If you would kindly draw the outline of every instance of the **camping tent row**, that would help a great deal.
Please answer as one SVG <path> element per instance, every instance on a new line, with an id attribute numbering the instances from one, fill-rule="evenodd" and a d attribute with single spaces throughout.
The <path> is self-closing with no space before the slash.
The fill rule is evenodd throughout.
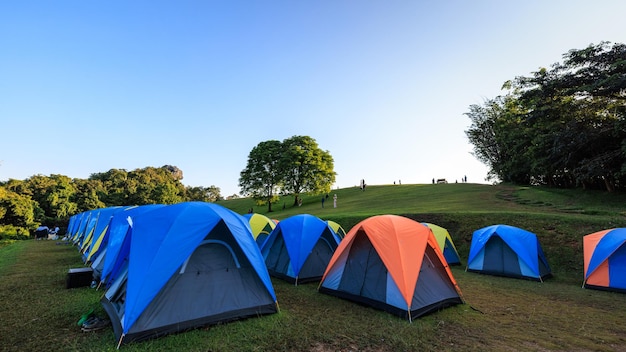
<path id="1" fill-rule="evenodd" d="M 523 229 L 507 225 L 493 225 L 477 230 L 473 233 L 467 267 L 467 271 L 541 281 L 551 276 L 551 269 L 536 235 Z M 626 228 L 614 228 L 600 231 L 583 236 L 584 279 L 583 284 L 584 288 L 604 290 L 626 293 L 626 237 Z"/>
<path id="2" fill-rule="evenodd" d="M 67 226 L 79 248 L 94 248 L 86 244 L 91 233 L 91 243 L 100 241 L 104 256 L 99 274 L 100 285 L 106 290 L 101 302 L 113 324 L 115 334 L 120 344 L 159 336 L 217 322 L 263 314 L 270 314 L 277 311 L 276 298 L 268 274 L 296 283 L 321 279 L 341 240 L 332 224 L 307 214 L 299 215 L 280 221 L 260 247 L 254 239 L 250 225 L 245 218 L 215 204 L 191 202 L 167 206 L 157 205 L 133 207 L 80 214 Z M 437 296 L 419 300 L 429 302 L 427 309 L 421 306 L 407 314 L 400 314 L 410 319 L 450 304 L 461 302 L 460 293 L 448 269 L 452 284 L 444 284 L 455 288 L 456 296 L 437 300 Z M 416 222 L 403 218 L 428 233 L 429 257 L 424 263 L 438 262 L 438 268 L 447 267 L 430 229 Z M 398 286 L 389 280 L 384 286 L 385 300 L 397 298 L 399 291 L 387 287 Z M 92 218 L 106 219 L 107 215 L 110 219 L 101 237 Z M 422 274 L 420 283 L 422 287 L 432 286 L 426 274 Z M 373 286 L 372 276 L 362 281 L 365 286 Z M 385 310 L 396 313 L 399 308 Z M 385 304 L 373 306 L 385 309 Z M 438 257 L 431 255 L 436 249 Z"/>
<path id="3" fill-rule="evenodd" d="M 249 311 L 240 306 L 250 304 L 236 295 L 227 295 L 235 301 L 229 309 L 238 313 L 221 312 L 219 308 L 212 308 L 220 313 L 214 320 L 207 318 L 188 317 L 178 309 L 177 316 L 169 321 L 170 327 L 164 325 L 164 313 L 159 313 L 159 318 L 149 323 L 133 322 L 130 308 L 136 303 L 131 299 L 135 291 L 126 292 L 132 277 L 145 277 L 146 273 L 137 276 L 131 273 L 146 269 L 141 258 L 134 259 L 136 253 L 145 253 L 154 242 L 155 230 L 142 231 L 144 221 L 154 224 L 166 218 L 176 222 L 185 221 L 186 217 L 172 212 L 176 206 L 153 205 L 103 208 L 75 215 L 70 219 L 67 236 L 77 245 L 85 263 L 92 267 L 94 280 L 107 291 L 103 303 L 114 324 L 114 329 L 121 342 L 139 340 L 179 330 L 235 318 L 261 314 L 271 308 L 267 308 L 268 303 L 263 301 L 260 309 Z M 223 221 L 230 219 L 229 227 L 231 236 L 254 244 L 253 249 L 247 248 L 245 257 L 250 257 L 248 251 L 255 252 L 256 261 L 247 259 L 254 263 L 261 276 L 269 277 L 258 247 L 252 236 L 250 227 L 244 217 L 218 206 L 205 204 L 217 208 Z M 244 287 L 250 280 L 240 278 L 233 281 L 241 283 L 242 287 L 222 285 L 214 285 L 216 280 L 205 280 L 214 284 L 210 287 L 220 287 L 222 296 L 231 291 L 248 292 L 249 299 L 267 297 L 267 293 L 257 293 L 261 286 L 256 283 L 254 289 Z M 189 234 L 207 221 L 206 216 L 200 218 L 186 227 L 179 227 L 174 230 L 167 225 L 161 230 L 170 229 L 170 236 L 180 237 Z M 237 253 L 232 244 L 225 245 L 233 256 L 235 265 L 238 270 L 226 269 L 232 275 L 245 269 L 249 270 L 249 264 L 241 267 L 241 253 Z M 184 291 L 195 292 L 206 297 L 213 297 L 213 302 L 224 302 L 226 300 L 190 284 L 193 289 Z M 212 258 L 216 262 L 228 260 L 226 255 L 218 256 L 210 251 L 204 250 L 202 257 Z M 200 302 L 192 297 L 186 298 L 167 296 L 166 301 L 187 302 Z M 223 269 L 218 263 L 205 263 L 207 273 Z M 195 258 L 195 254 L 189 254 L 184 264 L 186 268 L 194 268 L 197 263 L 189 258 Z M 169 253 L 158 257 L 168 265 L 175 265 L 171 259 L 173 255 Z M 269 279 L 265 279 L 269 287 L 266 291 L 270 292 L 272 297 L 271 304 L 275 306 L 275 298 Z M 158 300 L 154 297 L 147 297 L 139 294 L 141 302 Z M 147 306 L 139 315 L 146 316 L 154 315 Z M 188 207 L 204 203 L 181 203 Z M 166 252 L 172 247 L 166 246 L 158 250 Z M 175 290 L 181 290 L 182 284 L 177 282 Z M 169 286 L 165 285 L 158 290 L 165 290 Z M 228 241 L 218 240 L 222 245 Z M 197 247 L 193 253 L 202 250 Z M 207 240 L 207 246 L 213 240 Z M 131 321 L 135 328 L 130 328 Z M 196 308 L 189 311 L 197 312 Z M 143 240 L 137 240 L 143 236 Z"/>
<path id="4" fill-rule="evenodd" d="M 101 286 L 106 290 L 101 302 L 112 322 L 114 333 L 120 344 L 152 338 L 167 334 L 225 321 L 274 313 L 278 311 L 275 293 L 268 273 L 247 221 L 240 215 L 219 205 L 201 202 L 187 202 L 171 205 L 150 205 L 125 208 L 113 211 L 102 239 L 105 254 L 99 279 Z M 90 224 L 92 217 L 110 216 L 107 209 L 82 214 L 81 226 L 75 224 L 79 217 L 67 228 L 78 229 L 71 236 L 85 257 L 87 241 L 96 242 L 86 236 L 98 233 L 95 229 L 98 224 Z"/>
<path id="5" fill-rule="evenodd" d="M 462 303 L 461 292 L 449 268 L 448 264 L 431 228 L 408 218 L 394 215 L 383 215 L 369 218 L 356 225 L 341 240 L 330 224 L 308 214 L 301 214 L 280 221 L 261 245 L 261 251 L 270 275 L 292 283 L 321 280 L 319 288 L 320 292 L 368 305 L 411 320 L 422 315 L 456 304 Z"/>
<path id="6" fill-rule="evenodd" d="M 277 311 L 276 297 L 269 279 L 270 275 L 295 283 L 320 280 L 319 292 L 367 304 L 409 319 L 462 302 L 461 292 L 449 268 L 444 247 L 453 243 L 447 234 L 441 241 L 434 234 L 437 225 L 419 223 L 404 217 L 386 215 L 369 218 L 358 224 L 341 240 L 331 224 L 308 214 L 297 215 L 277 223 L 260 245 L 255 239 L 249 219 L 214 204 L 191 202 L 168 206 L 158 205 L 105 209 L 75 217 L 68 226 L 86 261 L 93 257 L 99 247 L 104 254 L 99 272 L 101 284 L 107 289 L 101 303 L 113 321 L 114 331 L 120 343 L 150 338 L 213 323 L 256 315 L 273 313 Z M 535 236 L 519 229 L 503 225 L 475 231 L 468 268 L 475 271 L 508 276 L 522 277 L 538 267 L 540 280 L 547 275 L 540 270 L 549 268 Z M 496 270 L 492 258 L 502 258 L 526 246 L 537 250 L 530 254 L 517 254 L 514 260 L 499 260 L 505 269 Z M 531 259 L 534 255 L 539 259 L 536 266 Z M 104 225 L 97 224 L 108 217 L 109 221 Z"/>

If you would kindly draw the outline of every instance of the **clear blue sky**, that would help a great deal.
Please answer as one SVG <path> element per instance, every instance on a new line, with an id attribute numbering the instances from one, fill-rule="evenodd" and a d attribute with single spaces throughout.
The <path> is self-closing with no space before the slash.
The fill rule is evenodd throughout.
<path id="1" fill-rule="evenodd" d="M 175 165 L 183 171 L 185 186 L 218 186 L 225 197 L 239 192 L 238 179 L 252 148 L 264 140 L 283 140 L 295 135 L 308 135 L 333 156 L 337 178 L 333 188 L 356 186 L 362 178 L 369 184 L 429 183 L 433 177 L 459 181 L 466 174 L 469 182 L 485 182 L 487 168 L 474 158 L 464 131 L 469 127 L 468 107 L 501 94 L 502 83 L 562 60 L 562 53 L 604 41 L 626 43 L 626 1 L 573 1 L 563 0 L 387 1 L 357 0 L 275 1 L 157 1 L 7 0 L 0 4 L 0 180 L 25 179 L 34 175 L 62 174 L 77 179 L 114 168 L 130 170 L 152 166 Z"/>

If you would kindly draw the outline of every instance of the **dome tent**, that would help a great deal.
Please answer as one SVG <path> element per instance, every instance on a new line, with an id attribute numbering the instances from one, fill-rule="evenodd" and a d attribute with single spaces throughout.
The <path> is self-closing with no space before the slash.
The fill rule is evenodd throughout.
<path id="1" fill-rule="evenodd" d="M 551 270 L 540 244 L 535 234 L 523 229 L 508 225 L 499 224 L 482 228 L 473 232 L 468 259 L 467 271 L 493 275 L 527 279 L 540 281 L 551 276 Z"/>
<path id="2" fill-rule="evenodd" d="M 216 323 L 277 312 L 276 297 L 257 245 L 253 239 L 249 225 L 243 217 L 219 205 L 201 202 L 186 202 L 163 207 L 139 214 L 132 218 L 128 267 L 126 274 L 120 274 L 100 301 L 112 321 L 114 332 L 120 344 L 154 337 Z"/>
<path id="3" fill-rule="evenodd" d="M 626 228 L 615 228 L 601 231 L 587 235 L 583 237 L 584 261 L 584 282 L 583 287 L 588 288 L 613 291 L 626 293 L 626 259 Z"/>
<path id="4" fill-rule="evenodd" d="M 328 225 L 332 228 L 340 239 L 340 240 L 344 238 L 346 234 L 346 233 L 342 226 L 336 222 L 331 220 L 327 220 Z"/>
<path id="5" fill-rule="evenodd" d="M 276 222 L 264 215 L 256 213 L 249 213 L 242 216 L 247 219 L 250 225 L 252 232 L 253 236 L 256 241 L 258 246 L 260 247 L 267 237 L 276 226 Z"/>
<path id="6" fill-rule="evenodd" d="M 120 272 L 123 272 L 127 267 L 130 248 L 130 231 L 132 220 L 136 216 L 145 212 L 166 206 L 162 204 L 151 204 L 131 207 L 130 207 L 121 212 L 115 213 L 110 222 L 107 232 L 109 238 L 106 247 L 106 253 L 97 274 L 98 269 L 94 268 L 94 277 L 100 279 L 100 284 L 106 288 L 110 287 L 110 285 Z"/>
<path id="7" fill-rule="evenodd" d="M 427 227 L 411 219 L 395 215 L 381 215 L 368 218 L 355 225 L 346 235 L 330 260 L 319 287 L 320 292 L 368 305 L 411 320 L 418 317 L 449 306 L 463 303 L 460 290 L 431 230 Z"/>
<path id="8" fill-rule="evenodd" d="M 430 228 L 435 236 L 438 244 L 443 253 L 446 260 L 449 265 L 461 265 L 460 257 L 451 237 L 447 229 L 437 225 L 430 223 L 421 223 Z"/>
<path id="9" fill-rule="evenodd" d="M 324 221 L 315 216 L 308 214 L 301 214 L 290 217 L 279 222 L 276 227 L 261 246 L 261 252 L 270 275 L 292 283 L 316 281 L 320 279 L 330 259 L 340 240 L 330 226 Z"/>

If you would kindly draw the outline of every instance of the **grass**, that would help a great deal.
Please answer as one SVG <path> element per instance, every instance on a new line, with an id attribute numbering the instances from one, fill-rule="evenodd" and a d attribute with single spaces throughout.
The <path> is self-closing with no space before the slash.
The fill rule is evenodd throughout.
<path id="1" fill-rule="evenodd" d="M 280 308 L 277 314 L 216 325 L 121 347 L 127 351 L 437 351 L 445 350 L 464 351 L 623 351 L 626 341 L 626 294 L 582 289 L 582 235 L 612 227 L 626 227 L 626 195 L 597 192 L 556 191 L 548 189 L 464 184 L 443 185 L 369 186 L 364 193 L 357 188 L 333 190 L 338 196 L 338 208 L 332 208 L 332 200 L 321 209 L 321 196 L 304 196 L 303 207 L 292 207 L 287 197 L 284 211 L 280 205 L 273 213 L 266 213 L 249 199 L 232 200 L 220 203 L 243 214 L 253 205 L 255 210 L 280 220 L 295 214 L 308 213 L 337 221 L 347 230 L 367 216 L 388 213 L 400 214 L 422 221 L 432 222 L 448 228 L 460 252 L 462 260 L 466 259 L 473 230 L 496 223 L 505 223 L 525 228 L 537 234 L 556 277 L 543 283 L 468 273 L 461 267 L 451 268 L 467 302 L 409 322 L 384 312 L 319 293 L 316 283 L 293 286 L 277 279 L 273 280 Z M 105 315 L 98 301 L 103 292 L 88 288 L 65 289 L 65 277 L 69 268 L 83 266 L 77 249 L 51 241 L 19 241 L 0 249 L 0 351 L 114 351 L 116 344 L 111 327 L 98 332 L 82 333 L 76 323 L 82 314 L 92 308 L 101 316 Z"/>

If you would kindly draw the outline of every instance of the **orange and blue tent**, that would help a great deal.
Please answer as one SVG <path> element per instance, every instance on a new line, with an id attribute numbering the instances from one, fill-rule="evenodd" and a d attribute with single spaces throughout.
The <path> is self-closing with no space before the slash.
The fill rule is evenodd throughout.
<path id="1" fill-rule="evenodd" d="M 626 292 L 626 258 L 626 228 L 615 228 L 601 231 L 587 235 L 583 237 L 584 263 L 584 287 L 589 288 L 622 292 Z"/>
<path id="2" fill-rule="evenodd" d="M 364 304 L 410 320 L 446 307 L 463 303 L 460 290 L 431 230 L 417 221 L 397 215 L 378 215 L 366 219 L 354 226 L 340 243 L 329 263 L 319 286 L 319 292 Z"/>
<path id="3" fill-rule="evenodd" d="M 438 244 L 443 253 L 446 260 L 449 265 L 461 265 L 460 257 L 451 237 L 447 229 L 432 223 L 421 223 L 430 228 L 435 236 Z"/>

